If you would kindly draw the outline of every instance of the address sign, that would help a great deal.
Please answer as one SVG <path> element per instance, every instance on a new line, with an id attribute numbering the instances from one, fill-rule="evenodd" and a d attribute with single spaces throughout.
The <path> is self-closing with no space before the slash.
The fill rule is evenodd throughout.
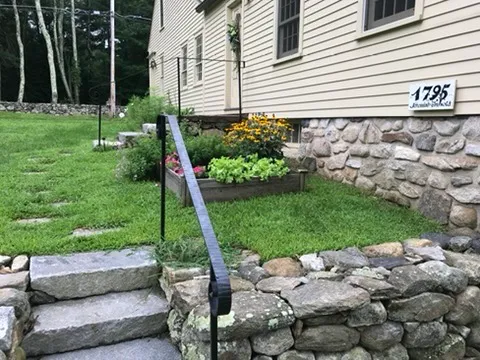
<path id="1" fill-rule="evenodd" d="M 455 104 L 456 80 L 442 80 L 444 81 L 439 81 L 427 83 L 416 83 L 410 85 L 409 98 L 409 110 L 418 111 L 443 110 L 453 110 Z"/>

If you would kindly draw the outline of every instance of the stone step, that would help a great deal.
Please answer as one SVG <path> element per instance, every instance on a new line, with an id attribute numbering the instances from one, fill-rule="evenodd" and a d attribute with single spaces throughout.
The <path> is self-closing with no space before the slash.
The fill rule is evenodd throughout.
<path id="1" fill-rule="evenodd" d="M 122 293 L 114 293 L 77 300 L 70 300 L 34 307 L 32 317 L 35 321 L 33 328 L 26 336 L 23 341 L 22 346 L 28 356 L 35 356 L 58 353 L 110 344 L 118 343 L 123 341 L 162 334 L 166 329 L 166 324 L 169 308 L 167 301 L 159 295 L 157 291 L 148 289 Z"/>
<path id="2" fill-rule="evenodd" d="M 136 138 L 146 135 L 142 132 L 120 132 L 117 134 L 117 138 L 120 143 L 125 144 L 133 144 L 133 143 Z"/>
<path id="3" fill-rule="evenodd" d="M 148 360 L 181 360 L 181 356 L 177 348 L 166 339 L 152 338 L 145 338 L 121 343 L 113 345 L 104 346 L 93 348 L 58 354 L 43 356 L 37 360 L 109 360 L 113 359 Z"/>
<path id="4" fill-rule="evenodd" d="M 104 294 L 111 292 L 121 292 L 151 287 L 155 284 L 158 271 L 156 263 L 152 256 L 152 248 L 141 248 L 143 249 L 105 252 L 82 253 L 63 256 L 35 256 L 31 258 L 30 272 L 31 284 L 31 289 L 42 291 L 58 299 L 72 299 Z"/>

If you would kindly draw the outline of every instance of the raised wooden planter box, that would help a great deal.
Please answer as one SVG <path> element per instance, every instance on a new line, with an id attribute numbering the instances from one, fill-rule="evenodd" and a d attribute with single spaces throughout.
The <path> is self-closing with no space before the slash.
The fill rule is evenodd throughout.
<path id="1" fill-rule="evenodd" d="M 306 170 L 300 170 L 297 172 L 288 174 L 281 178 L 272 178 L 267 181 L 262 181 L 259 179 L 253 179 L 250 181 L 239 184 L 226 184 L 220 183 L 213 179 L 198 179 L 199 186 L 205 202 L 212 202 L 216 201 L 221 202 L 242 199 L 247 199 L 253 197 L 275 194 L 304 191 L 307 172 Z M 183 206 L 191 206 L 192 204 L 185 178 L 177 174 L 171 170 L 167 168 L 166 177 L 166 187 L 174 192 Z"/>

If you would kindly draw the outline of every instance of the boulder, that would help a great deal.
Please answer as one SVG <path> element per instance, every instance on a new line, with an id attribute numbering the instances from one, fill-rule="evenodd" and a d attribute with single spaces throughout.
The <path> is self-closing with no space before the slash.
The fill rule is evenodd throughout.
<path id="1" fill-rule="evenodd" d="M 370 258 L 369 261 L 371 266 L 374 267 L 382 267 L 388 270 L 390 270 L 397 267 L 403 266 L 410 265 L 410 262 L 408 261 L 403 257 L 385 257 L 381 258 Z"/>
<path id="2" fill-rule="evenodd" d="M 13 307 L 0 307 L 0 351 L 4 352 L 8 352 L 11 350 L 13 343 L 13 338 L 15 322 L 15 311 Z"/>
<path id="3" fill-rule="evenodd" d="M 205 275 L 205 269 L 197 267 L 195 268 L 185 268 L 177 269 L 172 267 L 166 266 L 162 266 L 162 277 L 167 285 L 175 284 L 176 283 L 194 279 L 196 277 L 200 276 Z"/>
<path id="4" fill-rule="evenodd" d="M 392 242 L 388 243 L 384 243 L 379 245 L 373 245 L 365 247 L 362 250 L 364 254 L 368 257 L 396 257 L 403 256 L 403 248 L 401 242 Z"/>
<path id="5" fill-rule="evenodd" d="M 257 353 L 266 355 L 273 356 L 279 355 L 291 348 L 294 344 L 294 339 L 291 331 L 288 327 L 277 330 L 263 334 L 257 335 L 251 337 L 251 342 L 253 350 Z"/>
<path id="6" fill-rule="evenodd" d="M 389 320 L 401 322 L 427 322 L 432 321 L 448 313 L 455 306 L 455 301 L 452 297 L 438 293 L 423 293 L 421 294 L 410 298 L 404 299 L 392 300 L 388 307 L 388 316 Z"/>
<path id="7" fill-rule="evenodd" d="M 465 339 L 467 338 L 471 331 L 470 328 L 466 327 L 467 326 L 458 325 L 448 324 L 448 333 L 459 335 L 463 337 Z"/>
<path id="8" fill-rule="evenodd" d="M 277 360 L 316 360 L 315 357 L 314 353 L 310 351 L 303 351 L 291 350 L 284 353 L 277 357 Z"/>
<path id="9" fill-rule="evenodd" d="M 473 179 L 469 176 L 464 176 L 456 175 L 451 178 L 451 183 L 453 187 L 462 187 L 466 185 L 469 185 L 473 183 Z"/>
<path id="10" fill-rule="evenodd" d="M 341 358 L 341 360 L 372 360 L 371 356 L 366 350 L 361 347 L 357 346 L 349 351 L 344 353 Z"/>
<path id="11" fill-rule="evenodd" d="M 463 359 L 465 355 L 466 349 L 466 345 L 465 341 L 461 336 L 452 334 L 447 334 L 444 340 L 439 344 L 433 347 L 425 349 L 410 349 L 408 353 L 409 353 L 410 359 L 415 360 L 429 360 L 433 359 L 440 360 L 450 360 Z"/>
<path id="12" fill-rule="evenodd" d="M 401 344 L 397 344 L 383 351 L 370 351 L 372 358 L 372 360 L 409 360 L 409 356 L 407 351 Z"/>
<path id="13" fill-rule="evenodd" d="M 409 130 L 413 133 L 420 133 L 425 132 L 431 129 L 432 127 L 432 121 L 430 120 L 415 118 L 410 118 L 408 122 L 409 124 Z"/>
<path id="14" fill-rule="evenodd" d="M 29 260 L 28 256 L 24 255 L 19 255 L 14 258 L 11 265 L 11 269 L 14 273 L 22 271 L 27 271 L 29 266 Z"/>
<path id="15" fill-rule="evenodd" d="M 454 154 L 462 150 L 465 146 L 465 140 L 463 139 L 446 139 L 448 140 L 439 141 L 435 147 L 435 151 L 438 153 Z"/>
<path id="16" fill-rule="evenodd" d="M 464 254 L 456 253 L 448 251 L 444 251 L 446 258 L 447 264 L 453 267 L 463 270 L 467 274 L 468 278 L 469 284 L 474 285 L 480 285 L 480 255 L 472 254 Z"/>
<path id="17" fill-rule="evenodd" d="M 450 212 L 452 201 L 452 199 L 444 193 L 440 191 L 430 189 L 425 191 L 420 199 L 418 206 L 419 211 L 425 216 L 433 219 L 437 221 L 441 224 L 447 224 L 449 219 Z"/>
<path id="18" fill-rule="evenodd" d="M 384 170 L 386 163 L 385 161 L 381 160 L 370 159 L 366 159 L 362 162 L 362 166 L 360 170 L 360 174 L 366 177 L 370 177 L 380 173 L 380 172 Z"/>
<path id="19" fill-rule="evenodd" d="M 444 190 L 449 186 L 450 182 L 449 178 L 442 173 L 438 172 L 434 171 L 436 172 L 432 172 L 428 178 L 427 183 L 432 187 L 436 189 Z"/>
<path id="20" fill-rule="evenodd" d="M 299 259 L 303 267 L 306 271 L 323 271 L 325 268 L 325 266 L 322 258 L 318 257 L 319 256 L 315 253 L 311 254 L 307 254 L 300 257 Z"/>
<path id="21" fill-rule="evenodd" d="M 365 290 L 369 293 L 372 300 L 383 300 L 396 298 L 402 296 L 399 290 L 389 283 L 385 281 L 362 276 L 349 276 L 343 281 L 355 287 L 359 287 Z"/>
<path id="22" fill-rule="evenodd" d="M 355 183 L 355 185 L 356 187 L 366 191 L 374 191 L 376 186 L 375 183 L 367 178 L 363 177 L 358 177 Z"/>
<path id="23" fill-rule="evenodd" d="M 449 246 L 450 250 L 451 250 L 455 252 L 463 252 L 470 248 L 472 244 L 473 241 L 471 237 L 465 236 L 455 236 L 450 239 Z"/>
<path id="24" fill-rule="evenodd" d="M 363 123 L 362 128 L 359 134 L 359 139 L 362 143 L 367 144 L 376 144 L 380 143 L 381 138 L 382 134 L 380 130 L 372 123 L 367 121 Z"/>
<path id="25" fill-rule="evenodd" d="M 480 120 L 478 117 L 474 117 L 472 116 L 465 122 L 462 133 L 468 140 L 474 141 L 476 142 L 480 142 Z"/>
<path id="26" fill-rule="evenodd" d="M 390 143 L 399 142 L 408 145 L 412 145 L 414 140 L 412 136 L 408 133 L 404 132 L 398 132 L 396 133 L 386 133 L 382 135 L 381 140 L 384 142 Z"/>
<path id="27" fill-rule="evenodd" d="M 363 254 L 356 248 L 348 248 L 343 250 L 337 251 L 324 251 L 319 253 L 319 255 L 323 260 L 326 268 L 329 269 L 335 266 L 340 269 L 360 268 L 369 265 L 368 258 Z"/>
<path id="28" fill-rule="evenodd" d="M 419 185 L 424 186 L 427 182 L 431 172 L 431 170 L 419 164 L 415 164 L 411 163 L 405 166 L 405 178 L 408 182 Z"/>
<path id="29" fill-rule="evenodd" d="M 345 168 L 349 155 L 348 153 L 343 153 L 345 154 L 341 154 L 330 157 L 326 162 L 326 165 L 327 169 L 332 171 L 335 170 L 340 170 Z"/>
<path id="30" fill-rule="evenodd" d="M 221 341 L 218 342 L 218 359 L 239 360 L 251 360 L 252 352 L 249 340 L 247 339 L 229 342 Z M 194 341 L 196 342 L 182 342 L 181 346 L 182 356 L 182 360 L 191 360 L 210 359 L 211 350 L 210 349 L 210 342 Z"/>
<path id="31" fill-rule="evenodd" d="M 277 296 L 272 294 L 250 292 L 238 292 L 232 294 L 232 306 L 230 314 L 219 317 L 218 326 L 218 337 L 220 341 L 229 341 L 243 339 L 259 334 L 283 328 L 292 325 L 295 321 L 291 307 L 284 301 Z M 193 340 L 210 341 L 210 328 L 209 324 L 210 314 L 210 309 L 208 304 L 204 304 L 195 308 L 189 315 L 184 325 L 182 337 L 182 342 L 190 342 Z"/>
<path id="32" fill-rule="evenodd" d="M 377 301 L 362 306 L 351 311 L 348 317 L 347 321 L 347 325 L 354 328 L 366 326 L 376 325 L 384 323 L 387 319 L 387 313 L 384 306 L 381 302 Z"/>
<path id="33" fill-rule="evenodd" d="M 347 271 L 351 276 L 355 276 L 366 277 L 380 280 L 384 280 L 385 276 L 389 276 L 390 274 L 389 270 L 378 268 L 374 268 L 374 269 L 367 267 L 363 267 L 365 268 L 360 268 L 354 269 Z"/>
<path id="34" fill-rule="evenodd" d="M 12 258 L 9 256 L 0 255 L 0 266 L 6 266 L 11 262 Z"/>
<path id="35" fill-rule="evenodd" d="M 434 128 L 437 133 L 442 136 L 451 136 L 455 134 L 460 128 L 461 124 L 460 122 L 446 121 L 436 121 L 434 124 Z"/>
<path id="36" fill-rule="evenodd" d="M 256 284 L 260 281 L 269 277 L 270 277 L 266 270 L 265 270 L 261 267 L 253 263 L 249 263 L 247 264 L 241 264 L 238 269 L 239 275 L 243 278 L 249 281 L 254 284 Z"/>
<path id="37" fill-rule="evenodd" d="M 172 298 L 171 302 L 174 308 L 177 309 L 182 316 L 185 316 L 197 306 L 202 304 L 208 302 L 208 293 L 209 279 L 200 279 L 198 280 L 190 280 L 178 283 L 176 283 L 171 286 L 172 290 Z"/>
<path id="38" fill-rule="evenodd" d="M 480 302 L 478 301 L 480 298 L 480 289 L 475 286 L 468 286 L 464 291 L 457 295 L 456 302 L 454 306 L 449 313 L 445 316 L 445 320 L 453 324 L 463 326 L 468 325 L 480 319 Z"/>
<path id="39" fill-rule="evenodd" d="M 404 346 L 408 349 L 413 348 L 430 348 L 440 344 L 442 342 L 443 342 L 447 333 L 447 324 L 440 322 L 428 322 L 426 323 L 421 323 L 411 324 L 415 326 L 405 326 L 405 335 L 403 341 Z"/>
<path id="40" fill-rule="evenodd" d="M 390 277 L 388 281 L 394 286 L 399 289 L 403 296 L 409 297 L 434 290 L 439 286 L 438 280 L 413 265 L 398 267 L 393 269 Z"/>
<path id="41" fill-rule="evenodd" d="M 352 310 L 370 302 L 370 297 L 367 291 L 359 288 L 355 288 L 345 283 L 334 282 L 323 280 L 313 280 L 308 283 L 293 290 L 282 290 L 281 297 L 287 300 L 292 307 L 296 317 L 302 319 L 324 315 L 330 315 L 340 312 Z"/>
<path id="42" fill-rule="evenodd" d="M 29 271 L 21 271 L 23 272 L 4 274 L 0 274 L 0 289 L 7 288 L 11 288 L 16 289 L 22 291 L 26 291 L 27 287 L 29 283 Z"/>
<path id="43" fill-rule="evenodd" d="M 431 240 L 425 239 L 411 238 L 413 239 L 408 239 L 402 242 L 405 250 L 407 252 L 413 248 L 428 247 L 429 247 L 433 246 L 433 242 Z"/>
<path id="44" fill-rule="evenodd" d="M 278 293 L 284 290 L 292 290 L 298 286 L 302 284 L 302 282 L 299 278 L 285 277 L 281 277 L 276 276 L 259 281 L 256 286 L 258 290 L 267 293 Z"/>
<path id="45" fill-rule="evenodd" d="M 263 267 L 267 273 L 271 276 L 295 277 L 299 277 L 303 275 L 303 271 L 301 265 L 296 261 L 291 258 L 277 258 L 264 263 Z"/>
<path id="46" fill-rule="evenodd" d="M 340 119 L 335 119 L 334 124 L 335 128 L 337 128 L 339 130 L 344 130 L 345 128 L 350 122 L 348 119 L 338 118 Z"/>
<path id="47" fill-rule="evenodd" d="M 347 351 L 355 347 L 359 343 L 360 337 L 360 332 L 343 325 L 323 325 L 325 326 L 312 327 L 308 328 L 296 339 L 295 346 L 296 350 L 307 350 L 323 352 L 336 352 Z"/>
<path id="48" fill-rule="evenodd" d="M 29 319 L 31 310 L 29 299 L 27 293 L 14 289 L 9 288 L 7 289 L 0 289 L 0 307 L 13 307 L 15 311 L 15 315 L 17 319 L 21 322 L 25 322 Z"/>
<path id="49" fill-rule="evenodd" d="M 478 321 L 474 323 L 469 325 L 471 331 L 468 337 L 467 338 L 467 344 L 468 346 L 480 351 L 480 322 Z"/>
<path id="50" fill-rule="evenodd" d="M 383 351 L 401 342 L 404 332 L 404 330 L 401 324 L 389 321 L 388 321 L 380 325 L 375 325 L 364 329 L 361 335 L 361 345 L 370 350 Z"/>
<path id="51" fill-rule="evenodd" d="M 431 232 L 429 233 L 425 233 L 421 235 L 420 234 L 420 239 L 425 239 L 431 241 L 432 245 L 436 245 L 439 246 L 444 249 L 448 248 L 449 241 L 451 237 L 452 236 L 446 235 L 448 234 Z"/>
<path id="52" fill-rule="evenodd" d="M 480 190 L 477 185 L 472 187 L 452 188 L 446 190 L 446 193 L 451 196 L 456 200 L 461 203 L 468 204 L 480 204 Z"/>
<path id="53" fill-rule="evenodd" d="M 375 191 L 375 196 L 381 197 L 388 201 L 395 203 L 402 206 L 409 207 L 410 205 L 410 201 L 406 198 L 405 198 L 397 191 L 389 191 L 379 188 Z"/>
<path id="54" fill-rule="evenodd" d="M 370 156 L 381 159 L 387 159 L 393 156 L 394 150 L 393 145 L 389 144 L 378 144 L 380 145 L 372 146 L 370 152 Z"/>
<path id="55" fill-rule="evenodd" d="M 424 164 L 432 168 L 437 169 L 443 171 L 451 172 L 455 171 L 455 167 L 446 158 L 442 158 L 437 155 L 433 156 L 423 156 L 422 159 L 423 164 Z"/>
<path id="56" fill-rule="evenodd" d="M 171 341 L 176 345 L 178 346 L 180 344 L 181 340 L 183 324 L 184 324 L 185 320 L 177 310 L 173 309 L 172 309 L 169 314 L 167 321 L 168 329 Z"/>
<path id="57" fill-rule="evenodd" d="M 304 319 L 303 321 L 303 325 L 311 327 L 311 326 L 330 325 L 339 325 L 345 323 L 347 319 L 347 317 L 346 313 L 337 313 L 337 314 L 321 316 L 312 318 Z"/>
<path id="58" fill-rule="evenodd" d="M 434 134 L 425 133 L 425 134 L 418 135 L 415 141 L 415 145 L 418 150 L 427 151 L 431 152 L 434 150 L 437 138 Z"/>
<path id="59" fill-rule="evenodd" d="M 329 157 L 331 154 L 331 146 L 330 144 L 325 138 L 315 137 L 312 142 L 312 154 L 316 157 Z"/>
<path id="60" fill-rule="evenodd" d="M 340 139 L 340 132 L 333 126 L 329 126 L 325 132 L 325 137 L 331 144 L 338 142 Z"/>
<path id="61" fill-rule="evenodd" d="M 424 190 L 420 187 L 415 185 L 413 185 L 407 182 L 402 182 L 398 188 L 399 192 L 403 195 L 411 199 L 416 199 L 420 197 L 423 191 Z"/>
<path id="62" fill-rule="evenodd" d="M 395 159 L 401 160 L 405 160 L 414 162 L 418 162 L 420 158 L 420 154 L 416 151 L 410 148 L 406 147 L 400 147 L 400 146 L 395 149 Z"/>
<path id="63" fill-rule="evenodd" d="M 462 292 L 467 288 L 468 284 L 468 278 L 467 274 L 463 271 L 457 268 L 451 267 L 440 261 L 431 261 L 424 263 L 417 266 L 418 268 L 437 280 L 444 292 L 452 292 L 456 294 Z"/>
<path id="64" fill-rule="evenodd" d="M 370 153 L 370 150 L 368 145 L 352 145 L 350 148 L 350 154 L 351 156 L 355 156 L 363 158 L 368 157 Z"/>
<path id="65" fill-rule="evenodd" d="M 342 135 L 342 139 L 347 142 L 352 143 L 354 143 L 358 138 L 361 129 L 361 125 L 357 123 L 350 123 L 344 130 Z"/>
<path id="66" fill-rule="evenodd" d="M 322 280 L 339 281 L 343 280 L 343 275 L 339 273 L 323 271 L 319 271 L 315 272 L 311 272 L 306 275 L 307 280 Z"/>
<path id="67" fill-rule="evenodd" d="M 477 225 L 477 212 L 475 208 L 471 208 L 458 205 L 453 205 L 451 210 L 450 217 L 450 222 L 459 227 L 467 227 L 472 229 L 476 229 Z"/>
<path id="68" fill-rule="evenodd" d="M 473 156 L 480 157 L 480 145 L 478 144 L 468 144 L 465 149 L 465 154 Z"/>
<path id="69" fill-rule="evenodd" d="M 249 281 L 237 276 L 229 276 L 230 280 L 231 288 L 232 292 L 246 291 L 250 291 L 255 290 L 255 285 Z"/>
<path id="70" fill-rule="evenodd" d="M 426 261 L 432 261 L 430 260 L 439 261 L 445 261 L 445 256 L 444 256 L 442 248 L 438 246 L 434 246 L 430 247 L 409 247 L 406 251 L 407 254 L 410 255 L 418 256 L 422 259 Z"/>

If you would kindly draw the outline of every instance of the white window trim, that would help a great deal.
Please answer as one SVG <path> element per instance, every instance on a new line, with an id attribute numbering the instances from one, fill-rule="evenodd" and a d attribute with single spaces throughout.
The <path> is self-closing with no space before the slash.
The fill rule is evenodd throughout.
<path id="1" fill-rule="evenodd" d="M 161 84 L 160 89 L 160 93 L 163 95 L 165 92 L 165 85 L 164 68 L 165 64 L 164 59 L 164 55 L 163 53 L 159 56 L 160 70 L 160 82 Z"/>
<path id="2" fill-rule="evenodd" d="M 183 43 L 180 49 L 180 71 L 181 89 L 184 90 L 188 90 L 189 81 L 188 80 L 189 75 L 188 62 L 188 51 L 189 45 L 188 47 L 188 42 L 184 42 L 186 43 Z M 184 70 L 183 65 L 185 61 L 186 63 L 186 71 L 185 69 L 186 75 L 186 83 L 184 86 L 183 78 Z M 186 48 L 186 55 L 187 59 L 184 59 L 184 56 L 183 49 Z"/>
<path id="3" fill-rule="evenodd" d="M 278 34 L 279 12 L 279 0 L 274 0 L 274 15 L 273 48 L 274 48 L 272 65 L 275 65 L 290 61 L 301 58 L 303 55 L 303 46 L 304 30 L 304 26 L 305 0 L 300 0 L 299 37 L 299 44 L 297 53 L 293 54 L 280 58 L 278 58 Z"/>
<path id="4" fill-rule="evenodd" d="M 357 30 L 356 39 L 360 39 L 387 31 L 416 22 L 421 21 L 423 17 L 424 4 L 424 0 L 416 0 L 415 5 L 415 10 L 414 15 L 409 17 L 398 20 L 369 30 L 365 30 L 366 21 L 367 17 L 367 0 L 358 0 L 357 23 Z"/>
<path id="5" fill-rule="evenodd" d="M 205 75 L 205 66 L 204 59 L 203 61 L 205 51 L 204 42 L 204 34 L 203 29 L 201 32 L 197 34 L 194 38 L 195 55 L 195 59 L 196 59 L 197 59 L 197 38 L 201 36 L 202 42 L 202 52 L 201 56 L 202 72 L 202 80 L 198 80 L 197 73 L 197 68 L 198 62 L 195 60 L 194 68 L 194 73 L 193 71 L 194 77 L 194 86 L 202 85 Z"/>
<path id="6" fill-rule="evenodd" d="M 159 0 L 159 10 L 160 14 L 159 19 L 159 24 L 160 30 L 158 31 L 162 31 L 165 27 L 165 1 L 163 0 Z"/>

